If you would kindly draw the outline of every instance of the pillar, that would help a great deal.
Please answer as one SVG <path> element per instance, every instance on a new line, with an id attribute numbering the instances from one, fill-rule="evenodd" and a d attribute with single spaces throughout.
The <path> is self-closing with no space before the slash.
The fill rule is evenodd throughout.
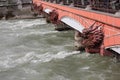
<path id="1" fill-rule="evenodd" d="M 81 51 L 85 50 L 85 48 L 81 43 L 83 39 L 81 36 L 81 33 L 79 31 L 75 31 L 74 40 L 75 38 L 75 44 L 76 50 L 80 50 Z"/>
<path id="2" fill-rule="evenodd" d="M 65 31 L 73 29 L 72 28 L 64 23 L 60 21 L 59 20 L 58 24 L 55 24 L 55 30 L 60 31 Z"/>

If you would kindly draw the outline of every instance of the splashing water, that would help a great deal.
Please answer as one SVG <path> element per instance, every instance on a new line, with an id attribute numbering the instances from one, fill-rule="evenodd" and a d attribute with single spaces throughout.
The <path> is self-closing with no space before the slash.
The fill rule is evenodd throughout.
<path id="1" fill-rule="evenodd" d="M 45 20 L 43 19 L 27 19 L 23 20 L 16 20 L 0 21 L 0 80 L 119 80 L 120 78 L 120 68 L 119 70 L 120 64 L 118 63 L 114 63 L 111 58 L 106 57 L 102 57 L 96 54 L 90 54 L 83 52 L 78 51 L 74 51 L 74 31 L 70 31 L 60 32 L 54 30 L 54 25 L 50 24 L 46 24 Z"/>

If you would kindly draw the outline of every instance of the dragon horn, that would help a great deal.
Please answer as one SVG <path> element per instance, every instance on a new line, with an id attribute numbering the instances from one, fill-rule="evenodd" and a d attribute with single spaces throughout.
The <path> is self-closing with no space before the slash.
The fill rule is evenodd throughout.
<path id="1" fill-rule="evenodd" d="M 96 21 L 89 27 L 92 28 L 93 28 L 94 24 L 95 26 Z"/>

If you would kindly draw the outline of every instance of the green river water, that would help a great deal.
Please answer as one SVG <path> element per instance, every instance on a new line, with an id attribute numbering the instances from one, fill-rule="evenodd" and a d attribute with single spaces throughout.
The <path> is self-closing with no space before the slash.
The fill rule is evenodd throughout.
<path id="1" fill-rule="evenodd" d="M 97 54 L 91 54 L 83 52 L 75 51 L 74 44 L 74 31 L 67 31 L 59 32 L 54 30 L 54 25 L 50 24 L 46 24 L 45 19 L 40 18 L 42 19 L 32 19 L 14 20 L 10 20 L 6 21 L 2 20 L 0 22 L 0 80 L 120 80 L 120 63 L 115 63 L 112 58 L 108 57 L 103 57 Z"/>

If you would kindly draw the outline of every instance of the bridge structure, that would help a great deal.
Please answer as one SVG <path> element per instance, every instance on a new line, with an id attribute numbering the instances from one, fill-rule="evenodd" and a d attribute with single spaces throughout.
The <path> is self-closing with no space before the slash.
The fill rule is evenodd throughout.
<path id="1" fill-rule="evenodd" d="M 100 42 L 99 48 L 97 44 L 98 52 L 100 52 L 103 56 L 105 52 L 106 53 L 108 53 L 104 50 L 108 50 L 107 49 L 113 52 L 120 54 L 120 16 L 117 16 L 113 14 L 107 13 L 102 12 L 93 10 L 86 8 L 85 9 L 79 8 L 74 7 L 70 5 L 68 6 L 60 4 L 50 3 L 52 2 L 47 2 L 44 0 L 33 0 L 33 4 L 35 7 L 33 8 L 37 10 L 41 13 L 45 13 L 49 15 L 46 17 L 51 17 L 51 13 L 57 13 L 52 16 L 55 18 L 51 20 L 54 20 L 54 22 L 57 18 L 57 21 L 55 22 L 60 21 L 68 25 L 73 28 L 79 33 L 80 33 L 79 37 L 80 35 L 80 38 L 82 33 L 85 33 L 87 36 L 86 29 L 89 34 L 91 30 L 91 34 L 93 32 L 95 32 L 95 30 L 98 30 L 99 33 L 101 30 L 101 34 L 103 34 L 103 37 L 99 37 L 98 42 Z M 93 41 L 94 37 L 89 37 L 92 38 L 87 40 L 91 41 L 89 40 Z M 94 45 L 94 50 L 90 52 L 93 52 L 97 50 L 95 46 Z M 89 47 L 87 46 L 88 48 L 85 50 L 88 51 L 89 53 Z M 56 18 L 54 15 L 58 16 Z M 84 39 L 85 37 L 82 36 Z M 52 22 L 55 24 L 56 24 L 56 23 Z M 88 34 L 87 38 L 89 36 Z M 104 48 L 104 49 L 101 48 L 105 47 Z M 95 26 L 94 28 L 92 27 Z M 84 43 L 83 41 L 82 43 Z M 94 44 L 96 44 L 95 42 Z M 96 33 L 97 35 L 97 32 Z M 100 40 L 102 41 L 99 41 Z"/>

